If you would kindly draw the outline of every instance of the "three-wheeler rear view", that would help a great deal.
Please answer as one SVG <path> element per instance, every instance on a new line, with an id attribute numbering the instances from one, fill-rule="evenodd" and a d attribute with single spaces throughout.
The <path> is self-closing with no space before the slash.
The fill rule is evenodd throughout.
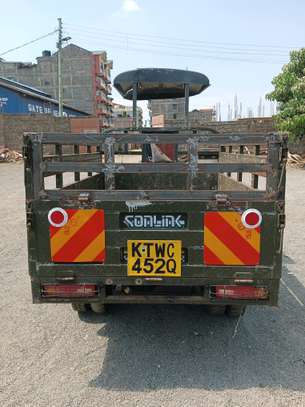
<path id="1" fill-rule="evenodd" d="M 188 119 L 189 96 L 196 95 L 210 85 L 207 76 L 195 72 L 166 69 L 139 69 L 120 74 L 113 83 L 122 96 L 133 101 L 134 128 L 122 130 L 111 129 L 100 134 L 26 134 L 24 138 L 25 176 L 29 266 L 34 303 L 71 303 L 74 309 L 82 313 L 90 309 L 96 312 L 103 312 L 107 304 L 122 303 L 137 303 L 206 304 L 211 313 L 240 316 L 248 305 L 277 305 L 282 263 L 282 245 L 285 220 L 285 168 L 287 151 L 286 138 L 279 134 L 222 134 L 207 128 L 191 128 Z M 185 127 L 180 129 L 164 128 L 136 128 L 137 100 L 170 98 L 185 97 Z"/>

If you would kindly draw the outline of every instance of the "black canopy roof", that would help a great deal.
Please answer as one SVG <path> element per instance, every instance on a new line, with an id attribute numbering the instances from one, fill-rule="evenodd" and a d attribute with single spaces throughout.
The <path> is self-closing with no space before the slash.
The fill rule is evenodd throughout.
<path id="1" fill-rule="evenodd" d="M 184 70 L 157 68 L 143 68 L 124 72 L 118 75 L 114 80 L 114 86 L 124 98 L 132 100 L 133 96 L 133 84 L 137 82 L 137 100 L 161 99 L 172 98 L 179 98 L 185 96 L 185 84 L 189 84 L 189 95 L 191 96 L 199 94 L 209 86 L 209 79 L 203 74 L 196 72 Z"/>

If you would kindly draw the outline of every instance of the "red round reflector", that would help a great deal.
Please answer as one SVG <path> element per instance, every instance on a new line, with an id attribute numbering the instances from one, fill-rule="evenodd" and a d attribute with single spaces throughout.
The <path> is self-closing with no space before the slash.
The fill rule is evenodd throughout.
<path id="1" fill-rule="evenodd" d="M 66 211 L 64 209 L 60 208 L 57 207 L 50 210 L 48 214 L 48 219 L 50 224 L 55 227 L 61 227 L 65 225 L 67 223 L 68 219 L 68 215 Z"/>
<path id="2" fill-rule="evenodd" d="M 260 219 L 258 214 L 254 212 L 250 212 L 252 213 L 248 213 L 245 218 L 245 221 L 247 224 L 252 226 L 257 224 L 258 223 Z"/>
<path id="3" fill-rule="evenodd" d="M 62 212 L 56 211 L 51 214 L 51 219 L 53 223 L 58 224 L 62 223 L 64 220 L 64 214 L 63 216 Z"/>
<path id="4" fill-rule="evenodd" d="M 262 217 L 261 212 L 256 209 L 250 208 L 252 209 L 247 209 L 242 215 L 242 219 L 241 219 L 244 226 L 247 228 L 253 229 L 259 227 L 262 221 Z"/>

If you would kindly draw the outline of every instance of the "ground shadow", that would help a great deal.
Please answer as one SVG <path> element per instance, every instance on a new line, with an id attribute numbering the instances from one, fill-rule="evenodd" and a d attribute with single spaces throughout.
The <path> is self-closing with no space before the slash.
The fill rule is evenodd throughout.
<path id="1" fill-rule="evenodd" d="M 283 278 L 286 283 L 296 294 L 301 303 L 300 304 L 282 284 L 280 308 L 258 307 L 250 307 L 240 322 L 236 333 L 236 321 L 223 317 L 213 317 L 208 315 L 201 306 L 139 306 L 133 305 L 125 306 L 119 305 L 111 307 L 111 313 L 105 317 L 91 316 L 88 323 L 105 323 L 97 334 L 109 338 L 105 357 L 101 364 L 101 373 L 91 381 L 90 386 L 113 390 L 142 391 L 154 389 L 173 388 L 201 388 L 218 390 L 230 388 L 241 389 L 260 387 L 287 388 L 301 391 L 305 391 L 305 342 L 304 337 L 305 317 L 304 313 L 305 293 L 304 286 L 294 277 L 287 274 L 287 262 L 284 268 Z"/>

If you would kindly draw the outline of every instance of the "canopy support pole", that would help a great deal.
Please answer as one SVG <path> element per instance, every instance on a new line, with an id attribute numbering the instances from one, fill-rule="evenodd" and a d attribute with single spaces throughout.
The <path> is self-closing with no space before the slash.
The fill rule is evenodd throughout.
<path id="1" fill-rule="evenodd" d="M 138 121 L 137 120 L 137 99 L 138 83 L 136 82 L 134 83 L 133 84 L 133 129 L 136 130 L 137 128 Z"/>
<path id="2" fill-rule="evenodd" d="M 190 88 L 189 84 L 184 84 L 185 96 L 185 126 L 188 130 L 189 126 L 189 92 Z"/>

